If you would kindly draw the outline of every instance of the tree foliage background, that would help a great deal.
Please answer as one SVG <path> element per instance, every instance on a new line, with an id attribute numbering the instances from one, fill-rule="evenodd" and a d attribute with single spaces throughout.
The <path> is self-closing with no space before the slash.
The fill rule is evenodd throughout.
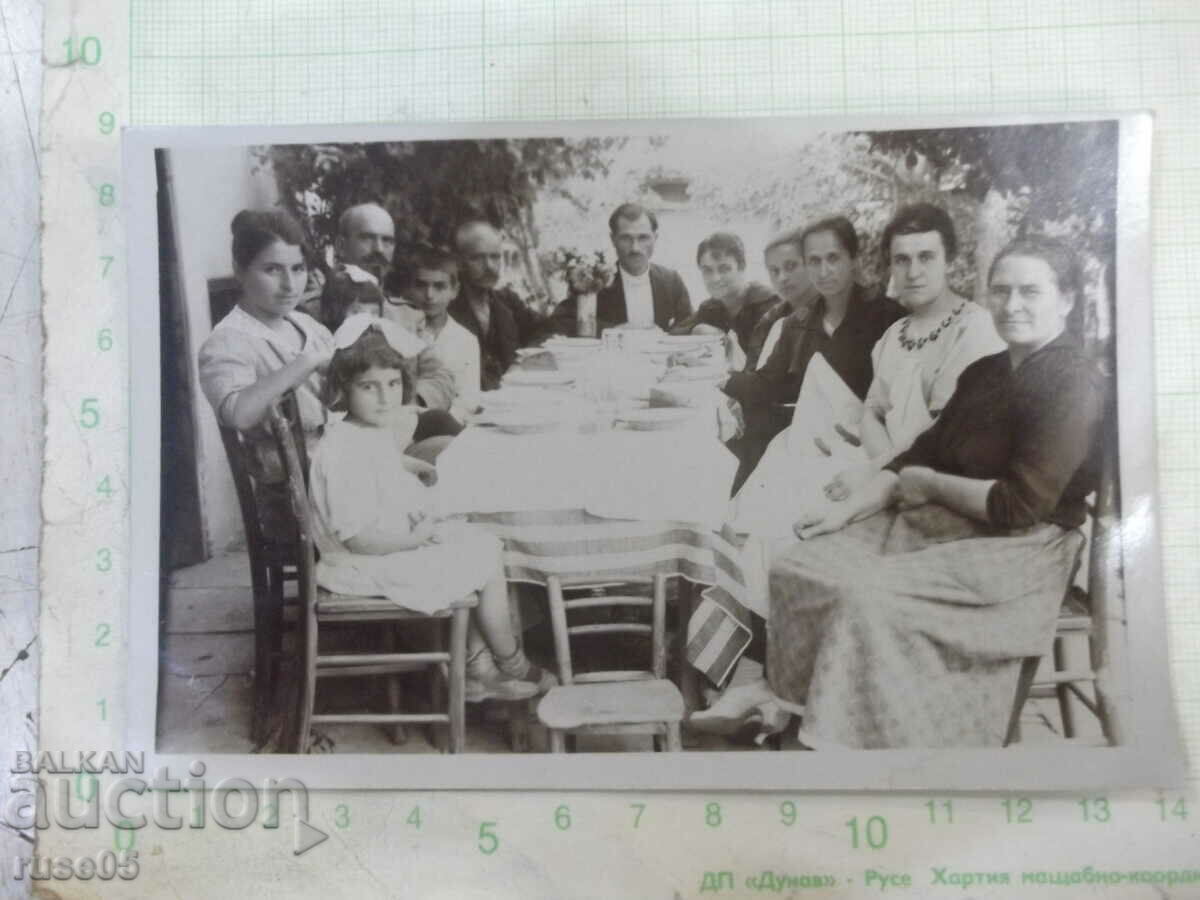
<path id="1" fill-rule="evenodd" d="M 281 203 L 306 224 L 313 246 L 325 255 L 332 248 L 341 211 L 360 202 L 378 202 L 393 215 L 397 229 L 397 260 L 402 261 L 406 249 L 424 243 L 450 246 L 455 227 L 467 219 L 483 218 L 505 231 L 521 252 L 527 279 L 536 290 L 545 290 L 536 253 L 541 237 L 533 215 L 534 200 L 541 194 L 567 192 L 569 183 L 603 178 L 607 170 L 607 151 L 620 139 L 588 138 L 580 139 L 528 139 L 395 142 L 363 144 L 274 145 L 253 150 L 258 165 L 271 167 L 279 184 Z"/>
<path id="2" fill-rule="evenodd" d="M 901 205 L 924 200 L 944 206 L 955 222 L 961 252 L 951 266 L 950 279 L 957 291 L 982 301 L 990 259 L 1012 238 L 1033 233 L 1053 234 L 1069 241 L 1081 254 L 1088 283 L 1085 301 L 1078 311 L 1083 335 L 1093 344 L 1111 338 L 1116 246 L 1117 122 L 1097 122 L 902 131 L 825 132 L 794 146 L 756 148 L 750 141 L 732 150 L 739 159 L 749 161 L 733 169 L 711 165 L 693 167 L 692 191 L 697 203 L 717 209 L 727 218 L 767 217 L 775 228 L 798 226 L 830 214 L 844 214 L 854 223 L 864 245 L 859 264 L 864 281 L 882 283 L 887 276 L 878 241 L 887 222 Z"/>
<path id="3" fill-rule="evenodd" d="M 693 135 L 619 138 L 479 140 L 271 146 L 256 149 L 258 163 L 273 167 L 283 203 L 307 222 L 316 247 L 331 247 L 340 210 L 358 201 L 377 200 L 397 221 L 398 258 L 416 242 L 449 243 L 456 223 L 479 215 L 502 227 L 519 251 L 524 278 L 536 306 L 548 306 L 552 294 L 538 257 L 565 246 L 610 252 L 603 223 L 615 202 L 640 198 L 653 208 L 661 200 L 649 189 L 655 178 L 666 174 L 687 179 L 689 208 L 694 214 L 716 222 L 763 222 L 775 230 L 804 224 L 827 214 L 844 214 L 853 221 L 863 242 L 859 273 L 863 281 L 882 284 L 887 275 L 878 240 L 889 218 L 905 203 L 928 199 L 947 208 L 956 223 L 961 250 L 951 269 L 951 282 L 961 293 L 982 300 L 987 266 L 1008 239 L 1040 231 L 1067 238 L 1082 254 L 1090 286 L 1081 313 L 1083 332 L 1091 344 L 1111 338 L 1116 240 L 1117 122 L 1101 122 L 891 131 L 815 132 L 720 125 L 702 142 Z"/>

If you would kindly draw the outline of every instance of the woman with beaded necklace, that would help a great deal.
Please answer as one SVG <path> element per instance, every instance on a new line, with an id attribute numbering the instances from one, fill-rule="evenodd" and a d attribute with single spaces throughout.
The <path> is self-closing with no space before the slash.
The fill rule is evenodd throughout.
<path id="1" fill-rule="evenodd" d="M 890 268 L 892 292 L 909 313 L 889 326 L 871 351 L 871 382 L 862 402 L 823 366 L 806 375 L 791 427 L 776 438 L 734 502 L 733 520 L 737 529 L 763 538 L 790 537 L 796 511 L 822 498 L 842 500 L 854 487 L 870 479 L 933 422 L 954 391 L 959 373 L 975 360 L 1004 348 L 985 309 L 954 292 L 947 282 L 947 269 L 957 250 L 956 233 L 948 213 L 931 203 L 918 203 L 901 208 L 886 227 L 881 242 L 885 270 Z"/>
<path id="2" fill-rule="evenodd" d="M 935 205 L 920 202 L 901 209 L 886 228 L 881 241 L 885 266 L 889 266 L 898 300 L 910 313 L 892 325 L 873 349 L 874 378 L 865 401 L 860 433 L 866 461 L 842 472 L 824 488 L 827 497 L 841 501 L 857 486 L 868 480 L 934 422 L 955 389 L 960 372 L 977 359 L 1005 348 L 986 309 L 953 292 L 947 281 L 947 269 L 958 248 L 950 215 Z"/>
<path id="3" fill-rule="evenodd" d="M 1087 494 L 1096 487 L 1100 430 L 1110 387 L 1082 348 L 1077 334 L 1083 296 L 1081 268 L 1072 248 L 1054 238 L 1039 236 L 1018 239 L 999 252 L 988 270 L 988 307 L 1006 350 L 977 359 L 964 370 L 938 419 L 876 474 L 840 501 L 826 500 L 799 512 L 793 529 L 800 542 L 776 547 L 771 560 L 767 659 L 769 684 L 758 685 L 769 706 L 801 712 L 800 742 L 814 748 L 1001 746 L 1021 659 L 1045 651 L 1064 594 L 1082 550 Z"/>
<path id="4" fill-rule="evenodd" d="M 884 268 L 891 271 L 891 291 L 908 313 L 888 327 L 871 351 L 872 380 L 862 402 L 825 367 L 811 367 L 800 393 L 792 426 L 776 437 L 731 505 L 734 529 L 749 535 L 740 554 L 752 611 L 767 618 L 769 565 L 773 552 L 794 540 L 793 528 L 798 512 L 825 502 L 839 502 L 873 478 L 935 421 L 956 388 L 959 374 L 974 361 L 1005 349 L 987 310 L 952 291 L 946 273 L 958 247 L 952 220 L 945 210 L 927 202 L 902 207 L 885 228 L 881 241 Z M 741 719 L 758 711 L 766 726 L 786 719 L 776 708 L 759 709 L 768 697 L 765 680 L 727 690 L 712 706 L 690 718 L 695 728 L 722 731 L 739 728 Z"/>

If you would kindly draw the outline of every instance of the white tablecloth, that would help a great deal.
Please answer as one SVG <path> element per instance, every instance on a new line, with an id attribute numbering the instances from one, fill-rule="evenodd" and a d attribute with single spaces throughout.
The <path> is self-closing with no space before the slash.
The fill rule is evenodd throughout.
<path id="1" fill-rule="evenodd" d="M 531 435 L 509 435 L 484 427 L 469 427 L 456 437 L 438 459 L 438 503 L 442 514 L 564 510 L 579 509 L 607 518 L 696 523 L 716 531 L 726 519 L 730 489 L 737 465 L 736 457 L 718 441 L 707 421 L 695 427 L 652 432 L 616 430 L 587 433 L 561 432 Z"/>

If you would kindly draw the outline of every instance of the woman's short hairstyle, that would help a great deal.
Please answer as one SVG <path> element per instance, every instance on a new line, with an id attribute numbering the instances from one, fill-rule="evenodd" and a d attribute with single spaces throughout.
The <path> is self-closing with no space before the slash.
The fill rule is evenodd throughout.
<path id="1" fill-rule="evenodd" d="M 1060 294 L 1069 295 L 1078 301 L 1083 292 L 1083 274 L 1076 252 L 1064 240 L 1044 235 L 1028 235 L 1014 240 L 1001 249 L 989 266 L 987 281 L 989 285 L 999 263 L 1007 257 L 1019 256 L 1036 258 L 1045 262 L 1054 274 Z"/>
<path id="2" fill-rule="evenodd" d="M 356 303 L 374 304 L 378 310 L 378 315 L 382 315 L 385 298 L 382 289 L 376 281 L 355 281 L 344 269 L 336 269 L 328 277 L 322 290 L 320 301 L 320 316 L 322 323 L 331 331 L 336 331 L 344 321 L 351 306 Z"/>
<path id="3" fill-rule="evenodd" d="M 852 223 L 844 216 L 831 216 L 820 220 L 804 228 L 800 235 L 799 244 L 801 253 L 805 255 L 804 243 L 809 236 L 819 233 L 828 232 L 833 233 L 850 258 L 857 258 L 859 251 L 859 241 L 857 233 Z"/>
<path id="4" fill-rule="evenodd" d="M 778 233 L 771 238 L 765 246 L 763 250 L 764 256 L 772 250 L 778 247 L 786 245 L 790 245 L 796 248 L 797 252 L 802 256 L 804 251 L 803 244 L 803 230 L 798 228 L 793 228 Z"/>
<path id="5" fill-rule="evenodd" d="M 404 376 L 404 395 L 406 403 L 412 390 L 403 357 L 387 340 L 382 330 L 370 325 L 354 343 L 348 347 L 336 350 L 330 363 L 324 387 L 326 407 L 334 411 L 345 411 L 347 390 L 356 378 L 373 367 L 400 370 Z"/>
<path id="6" fill-rule="evenodd" d="M 308 242 L 303 228 L 290 214 L 282 210 L 241 210 L 231 221 L 232 241 L 232 256 L 235 267 L 241 269 L 247 268 L 262 251 L 277 241 L 288 245 L 299 246 L 306 260 L 310 258 Z"/>
<path id="7" fill-rule="evenodd" d="M 609 219 L 609 229 L 612 234 L 616 234 L 618 219 L 633 222 L 644 216 L 648 218 L 653 232 L 657 233 L 658 227 L 658 221 L 653 212 L 637 203 L 629 202 L 620 205 L 611 215 Z"/>
<path id="8" fill-rule="evenodd" d="M 953 260 L 957 251 L 957 238 L 952 219 L 944 209 L 934 204 L 926 202 L 919 202 L 902 207 L 884 229 L 881 242 L 881 252 L 885 269 L 891 265 L 891 246 L 894 236 L 932 232 L 940 233 L 947 262 Z"/>
<path id="9" fill-rule="evenodd" d="M 716 232 L 700 242 L 697 249 L 696 258 L 697 265 L 701 264 L 701 260 L 705 253 L 710 253 L 716 256 L 725 256 L 732 257 L 736 262 L 739 269 L 745 269 L 746 265 L 745 247 L 743 241 L 738 235 L 727 232 Z"/>

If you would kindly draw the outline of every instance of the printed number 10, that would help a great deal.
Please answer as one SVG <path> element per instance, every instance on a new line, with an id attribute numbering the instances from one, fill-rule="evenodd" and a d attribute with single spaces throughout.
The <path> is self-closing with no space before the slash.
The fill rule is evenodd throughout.
<path id="1" fill-rule="evenodd" d="M 886 821 L 883 817 L 876 815 L 867 819 L 863 834 L 866 840 L 866 845 L 872 849 L 881 849 L 887 845 L 888 839 L 888 826 Z M 858 817 L 854 817 L 844 824 L 851 830 L 852 849 L 860 849 L 860 834 Z"/>
<path id="2" fill-rule="evenodd" d="M 70 37 L 63 42 L 63 46 L 66 48 L 68 65 L 81 61 L 84 65 L 93 66 L 99 64 L 102 54 L 102 49 L 100 40 L 94 36 L 87 36 L 82 39 L 76 52 L 74 38 Z"/>

